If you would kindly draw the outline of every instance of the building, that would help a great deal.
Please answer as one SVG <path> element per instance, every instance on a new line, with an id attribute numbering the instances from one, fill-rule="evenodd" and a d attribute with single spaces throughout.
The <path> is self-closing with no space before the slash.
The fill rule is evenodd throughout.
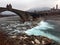
<path id="1" fill-rule="evenodd" d="M 58 3 L 56 6 L 56 9 L 58 9 Z"/>
<path id="2" fill-rule="evenodd" d="M 6 8 L 8 9 L 12 9 L 12 5 L 11 4 L 7 4 Z"/>

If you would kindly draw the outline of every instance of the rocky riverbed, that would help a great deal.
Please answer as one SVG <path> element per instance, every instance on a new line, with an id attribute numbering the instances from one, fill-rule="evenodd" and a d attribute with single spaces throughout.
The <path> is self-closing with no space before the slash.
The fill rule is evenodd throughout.
<path id="1" fill-rule="evenodd" d="M 59 34 L 60 34 L 60 31 L 59 30 L 56 31 L 57 28 L 57 26 L 56 27 L 54 27 L 55 24 L 54 25 L 52 25 L 53 23 L 51 23 L 51 21 L 47 21 L 47 22 L 41 21 L 41 23 L 39 25 L 38 22 L 35 21 L 35 22 L 33 21 L 32 23 L 31 21 L 27 21 L 27 22 L 22 23 L 20 20 L 19 20 L 20 18 L 18 16 L 13 16 L 13 17 L 4 17 L 4 18 L 0 18 L 0 32 L 2 31 L 4 31 L 2 32 L 3 34 L 0 33 L 0 45 L 60 45 L 55 42 L 55 39 L 57 41 L 60 42 L 59 38 L 60 39 L 60 35 Z M 27 30 L 27 34 L 24 33 Z M 36 36 L 36 34 L 38 35 L 39 34 L 39 36 Z M 27 34 L 31 34 L 31 35 L 27 35 Z M 28 30 L 31 30 L 31 32 L 29 31 Z M 58 33 L 55 33 L 58 32 Z M 53 41 L 54 38 L 54 41 Z M 47 36 L 45 37 L 45 36 Z M 48 23 L 47 22 L 48 22 Z M 57 22 L 56 23 L 57 23 Z M 50 24 L 51 24 L 51 25 Z M 59 26 L 58 26 L 59 27 Z M 54 28 L 55 28 L 55 29 Z M 48 29 L 48 30 L 47 30 Z M 51 30 L 52 29 L 52 30 Z M 22 33 L 23 33 L 23 34 Z"/>
<path id="2" fill-rule="evenodd" d="M 55 45 L 55 42 L 54 42 L 50 39 L 46 37 L 42 36 L 35 36 L 33 35 L 29 36 L 25 34 L 22 34 L 22 33 L 16 36 L 17 35 L 13 36 L 6 35 L 8 34 L 6 33 L 3 31 L 4 32 L 0 31 L 0 45 Z"/>
<path id="3" fill-rule="evenodd" d="M 27 31 L 25 30 L 30 29 L 37 25 L 37 22 L 33 22 L 33 23 L 30 21 L 24 22 L 24 23 L 19 20 L 20 19 L 19 16 L 11 16 L 13 17 L 8 17 L 0 18 L 0 26 L 2 29 L 3 30 L 9 34 L 10 35 L 16 35 L 21 32 L 23 31 Z"/>

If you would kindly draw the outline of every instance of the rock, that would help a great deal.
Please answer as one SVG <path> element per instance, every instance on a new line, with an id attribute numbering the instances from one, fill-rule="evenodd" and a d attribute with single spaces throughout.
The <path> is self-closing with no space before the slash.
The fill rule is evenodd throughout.
<path id="1" fill-rule="evenodd" d="M 7 37 L 5 37 L 2 39 L 2 44 L 0 43 L 0 45 L 50 45 L 52 43 L 52 40 L 42 36 L 34 36 L 33 34 L 32 36 L 26 35 L 26 34 L 20 34 L 21 35 L 11 36 L 7 38 Z M 3 33 L 3 32 L 2 32 Z M 4 40 L 3 39 L 4 39 Z M 1 42 L 1 41 L 0 42 Z"/>
<path id="2" fill-rule="evenodd" d="M 22 44 L 25 45 L 27 44 Z"/>
<path id="3" fill-rule="evenodd" d="M 40 44 L 40 41 L 36 39 L 35 38 L 35 43 L 38 44 Z"/>
<path id="4" fill-rule="evenodd" d="M 34 41 L 30 41 L 32 42 L 33 45 L 34 43 Z"/>
<path id="5" fill-rule="evenodd" d="M 10 36 L 10 38 L 16 38 L 16 36 Z"/>
<path id="6" fill-rule="evenodd" d="M 52 42 L 52 40 L 47 38 L 43 38 L 42 40 L 42 44 L 45 45 L 50 45 Z"/>

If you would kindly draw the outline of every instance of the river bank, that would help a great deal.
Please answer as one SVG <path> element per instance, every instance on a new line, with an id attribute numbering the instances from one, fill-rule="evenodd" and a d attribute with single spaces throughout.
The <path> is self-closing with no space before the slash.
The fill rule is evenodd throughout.
<path id="1" fill-rule="evenodd" d="M 41 22 L 37 22 L 37 21 L 32 23 L 31 21 L 25 22 L 23 23 L 20 21 L 18 16 L 16 17 L 15 15 L 14 17 L 5 17 L 5 18 L 2 18 L 0 19 L 0 28 L 2 28 L 2 30 L 0 30 L 0 31 L 3 31 L 6 32 L 9 35 L 5 41 L 7 40 L 8 43 L 7 45 L 13 42 L 13 44 L 16 44 L 17 45 L 17 43 L 19 44 L 18 42 L 23 42 L 23 44 L 22 45 L 27 45 L 27 42 L 30 44 L 31 43 L 33 45 L 32 42 L 34 43 L 34 45 L 35 45 L 36 42 L 35 41 L 33 41 L 33 39 L 35 40 L 36 39 L 36 40 L 38 40 L 38 42 L 41 41 L 40 43 L 41 43 L 41 45 L 42 45 L 42 40 L 39 40 L 37 38 L 39 38 L 40 39 L 42 37 L 42 38 L 46 36 L 46 38 L 47 38 L 46 40 L 47 40 L 48 43 L 48 40 L 52 41 L 53 39 L 57 41 L 60 42 L 59 38 L 60 39 L 60 35 L 59 34 L 60 34 L 60 30 L 59 29 L 60 29 L 59 27 L 60 27 L 59 23 L 60 21 L 57 21 L 56 22 L 53 20 L 44 21 L 43 22 L 41 21 Z M 31 34 L 39 34 L 39 36 L 36 36 L 34 35 L 32 36 L 32 35 L 29 36 L 29 35 L 25 35 L 25 34 L 23 34 L 21 35 L 21 32 L 26 31 L 26 30 L 31 30 L 32 32 Z M 23 40 L 25 40 L 25 41 L 22 41 L 20 40 L 21 37 L 23 38 Z M 52 31 L 50 28 L 54 28 Z M 25 37 L 29 37 L 25 40 Z M 26 40 L 29 40 L 26 42 Z M 24 42 L 25 42 L 26 44 L 24 44 Z M 57 45 L 57 44 L 54 44 L 54 45 Z M 31 32 L 27 33 L 28 34 Z M 39 25 L 38 23 L 40 23 Z M 47 28 L 49 29 L 47 30 Z M 57 31 L 58 33 L 56 33 Z M 19 35 L 18 37 L 17 35 Z M 24 37 L 24 35 L 26 36 Z M 32 37 L 32 39 L 30 37 Z M 45 38 L 43 40 L 45 40 Z M 31 39 L 31 41 L 29 41 Z M 8 41 L 10 41 L 9 43 Z M 52 37 L 52 36 L 54 36 Z M 38 37 L 36 38 L 36 37 Z M 48 38 L 48 37 L 50 37 Z M 49 39 L 47 40 L 47 39 Z M 15 43 L 15 42 L 17 42 Z M 58 23 L 58 24 L 57 23 Z M 55 26 L 54 26 L 55 25 Z M 58 29 L 58 30 L 57 30 Z M 5 35 L 4 35 L 5 36 Z M 41 35 L 41 36 L 40 36 Z M 12 38 L 13 37 L 13 38 Z M 35 38 L 35 39 L 34 38 Z M 19 40 L 19 41 L 18 40 Z M 29 42 L 28 41 L 29 41 Z M 32 41 L 32 42 L 31 42 Z M 44 41 L 43 42 L 44 42 Z M 35 43 L 34 42 L 35 42 Z M 51 43 L 51 42 L 50 42 Z M 12 44 L 11 44 L 12 45 Z M 40 44 L 39 44 L 40 45 Z"/>
<path id="2" fill-rule="evenodd" d="M 46 37 L 42 36 L 35 36 L 33 35 L 29 36 L 25 34 L 20 33 L 22 34 L 15 36 L 17 35 L 13 36 L 9 36 L 4 32 L 0 31 L 0 45 L 55 45 L 55 42 L 54 42 L 50 39 Z"/>

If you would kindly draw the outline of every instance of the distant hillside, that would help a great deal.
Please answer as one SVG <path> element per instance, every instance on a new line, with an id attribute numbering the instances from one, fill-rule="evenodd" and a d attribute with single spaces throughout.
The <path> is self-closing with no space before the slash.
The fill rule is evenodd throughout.
<path id="1" fill-rule="evenodd" d="M 26 11 L 30 12 L 39 11 L 50 10 L 52 8 L 48 7 L 44 7 L 40 8 L 32 8 Z"/>

